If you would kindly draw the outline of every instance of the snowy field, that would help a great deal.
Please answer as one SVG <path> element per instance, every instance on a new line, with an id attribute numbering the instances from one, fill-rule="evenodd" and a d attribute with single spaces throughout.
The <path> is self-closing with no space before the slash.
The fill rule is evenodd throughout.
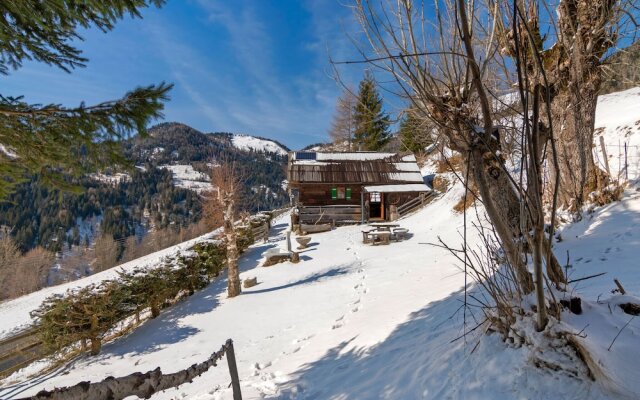
<path id="1" fill-rule="evenodd" d="M 173 175 L 173 182 L 176 187 L 193 190 L 198 193 L 209 191 L 213 188 L 210 182 L 212 179 L 205 174 L 196 170 L 190 165 L 165 165 L 158 167 L 170 170 Z"/>
<path id="2" fill-rule="evenodd" d="M 450 211 L 462 192 L 457 187 L 416 214 L 400 221 L 413 235 L 406 241 L 385 246 L 362 245 L 360 227 L 347 227 L 314 236 L 309 249 L 302 251 L 300 264 L 283 263 L 267 268 L 260 267 L 262 251 L 274 247 L 285 248 L 284 231 L 287 227 L 286 216 L 275 225 L 268 243 L 253 246 L 242 258 L 242 278 L 257 277 L 259 284 L 234 299 L 226 299 L 224 278 L 148 322 L 128 336 L 104 347 L 100 356 L 79 358 L 70 365 L 39 378 L 13 385 L 32 370 L 20 371 L 5 381 L 6 388 L 0 391 L 0 398 L 33 394 L 42 389 L 74 384 L 84 380 L 97 381 L 112 375 L 119 376 L 160 367 L 166 372 L 178 371 L 206 358 L 229 337 L 235 342 L 244 399 L 274 398 L 287 399 L 437 399 L 441 398 L 488 399 L 546 399 L 551 398 L 596 399 L 611 398 L 612 392 L 600 385 L 533 366 L 529 349 L 513 349 L 504 344 L 498 335 L 484 335 L 477 331 L 466 338 L 453 341 L 463 333 L 462 303 L 464 278 L 458 265 L 446 251 L 423 243 L 436 242 L 438 236 L 451 243 L 459 243 L 463 217 Z M 624 209 L 635 216 L 622 219 L 629 223 L 640 218 L 640 195 L 630 191 L 624 201 L 597 210 L 593 217 L 564 231 L 565 245 L 592 258 L 608 249 L 594 246 L 607 240 L 624 250 L 608 255 L 618 268 L 617 274 L 630 292 L 637 293 L 640 283 L 633 271 L 635 264 L 630 256 L 634 242 L 631 224 L 620 230 L 606 227 L 609 214 Z M 589 341 L 594 334 L 595 344 L 611 341 L 619 328 L 588 320 L 607 309 L 612 275 L 575 285 L 585 300 L 601 300 L 602 308 L 581 316 L 570 317 L 564 323 L 584 330 Z M 228 371 L 224 362 L 190 384 L 155 395 L 153 399 L 231 399 Z M 634 320 L 617 340 L 611 352 L 605 351 L 600 362 L 617 370 L 621 381 L 632 382 L 625 390 L 639 390 L 632 369 L 639 354 L 636 348 L 640 325 Z M 605 265 L 585 260 L 574 265 L 571 277 L 588 275 L 602 270 Z M 614 309 L 616 321 L 624 324 L 628 316 Z M 475 326 L 472 315 L 467 314 L 469 329 Z"/>
<path id="3" fill-rule="evenodd" d="M 622 201 L 594 209 L 580 222 L 561 228 L 562 241 L 554 246 L 557 257 L 563 262 L 569 258 L 568 276 L 571 280 L 607 271 L 603 276 L 570 284 L 570 294 L 582 297 L 584 313 L 580 316 L 564 312 L 556 328 L 572 332 L 608 376 L 595 382 L 580 374 L 535 367 L 534 360 L 554 356 L 538 338 L 518 349 L 510 346 L 497 334 L 486 335 L 480 328 L 461 338 L 461 334 L 474 328 L 482 317 L 480 309 L 463 311 L 465 279 L 459 263 L 446 250 L 429 244 L 441 239 L 455 247 L 460 247 L 464 216 L 451 211 L 463 193 L 459 184 L 418 212 L 398 221 L 412 233 L 408 240 L 386 246 L 363 245 L 361 227 L 345 227 L 313 236 L 309 248 L 302 251 L 300 264 L 284 263 L 262 268 L 262 253 L 271 248 L 286 248 L 287 215 L 277 219 L 268 242 L 252 246 L 241 258 L 241 279 L 257 277 L 259 284 L 228 300 L 224 277 L 148 322 L 129 335 L 104 346 L 100 356 L 80 358 L 68 365 L 36 378 L 28 378 L 40 364 L 36 364 L 1 381 L 0 398 L 10 399 L 34 394 L 40 390 L 152 370 L 159 366 L 165 372 L 174 372 L 204 360 L 230 337 L 234 341 L 244 399 L 582 399 L 639 398 L 640 320 L 623 313 L 617 305 L 625 301 L 639 302 L 640 282 L 637 259 L 640 242 L 640 186 L 635 180 L 626 190 Z M 218 366 L 180 388 L 153 395 L 153 399 L 231 399 L 226 361 Z M 0 316 L 12 325 L 28 323 L 28 312 L 54 291 L 64 291 L 58 286 L 0 305 Z M 599 111 L 597 127 L 604 123 L 605 135 L 616 132 L 616 126 L 629 125 L 634 118 L 618 119 Z M 633 90 L 605 97 L 600 104 L 613 109 L 636 100 Z M 629 295 L 612 295 L 613 278 L 619 278 Z M 478 242 L 473 230 L 468 231 L 469 247 Z M 469 294 L 483 295 L 475 285 L 468 286 Z M 86 279 L 99 280 L 99 274 Z"/>
<path id="4" fill-rule="evenodd" d="M 268 152 L 275 153 L 279 155 L 285 156 L 287 155 L 287 151 L 279 145 L 274 142 L 270 140 L 262 139 L 255 137 L 247 135 L 234 134 L 232 137 L 232 143 L 236 148 L 247 151 L 251 150 L 259 152 Z"/>

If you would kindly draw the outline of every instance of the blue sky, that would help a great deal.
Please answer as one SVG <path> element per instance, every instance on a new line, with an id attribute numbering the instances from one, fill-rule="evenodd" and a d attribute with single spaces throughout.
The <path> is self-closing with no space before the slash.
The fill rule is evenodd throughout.
<path id="1" fill-rule="evenodd" d="M 144 10 L 144 20 L 126 18 L 107 34 L 94 29 L 83 32 L 85 40 L 78 45 L 90 60 L 86 68 L 76 70 L 71 74 L 39 63 L 26 63 L 21 69 L 2 79 L 4 95 L 24 95 L 26 101 L 34 103 L 60 103 L 71 106 L 83 101 L 88 104 L 116 98 L 136 86 L 167 81 L 176 84 L 165 110 L 165 120 L 183 122 L 205 132 L 220 131 L 252 134 L 276 139 L 293 148 L 325 140 L 337 97 L 342 90 L 332 77 L 329 55 L 337 60 L 358 59 L 358 54 L 347 34 L 357 36 L 358 27 L 350 9 L 339 0 L 169 0 L 163 8 Z M 343 80 L 356 86 L 363 73 L 362 65 L 340 69 Z"/>

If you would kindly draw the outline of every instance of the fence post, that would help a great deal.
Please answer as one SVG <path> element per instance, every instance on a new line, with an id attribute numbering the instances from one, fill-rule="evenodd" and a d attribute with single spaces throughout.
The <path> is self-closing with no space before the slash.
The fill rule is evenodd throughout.
<path id="1" fill-rule="evenodd" d="M 233 400 L 242 400 L 239 377 L 236 362 L 233 341 L 229 339 L 226 346 L 226 352 L 229 370 L 230 372 L 233 395 Z"/>
<path id="2" fill-rule="evenodd" d="M 604 162 L 606 170 L 608 175 L 611 176 L 610 170 L 609 167 L 607 155 L 605 147 L 604 138 L 603 136 L 600 136 L 600 142 L 601 150 L 603 154 Z"/>
<path id="3" fill-rule="evenodd" d="M 628 182 L 628 170 L 627 153 L 627 142 L 624 143 L 625 165 L 625 177 Z"/>

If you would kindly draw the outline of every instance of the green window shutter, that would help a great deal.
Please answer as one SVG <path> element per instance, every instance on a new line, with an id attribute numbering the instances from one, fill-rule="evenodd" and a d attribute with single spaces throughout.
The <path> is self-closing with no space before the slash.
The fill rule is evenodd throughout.
<path id="1" fill-rule="evenodd" d="M 331 191 L 331 198 L 335 200 L 336 198 L 337 200 L 337 188 L 332 188 Z"/>
<path id="2" fill-rule="evenodd" d="M 346 199 L 350 200 L 351 198 L 351 188 L 347 187 L 346 190 Z"/>

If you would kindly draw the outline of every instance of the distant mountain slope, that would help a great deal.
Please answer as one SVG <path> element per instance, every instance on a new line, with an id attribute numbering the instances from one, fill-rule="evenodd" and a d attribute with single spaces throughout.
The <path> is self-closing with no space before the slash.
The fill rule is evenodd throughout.
<path id="1" fill-rule="evenodd" d="M 604 80 L 601 89 L 601 94 L 607 94 L 632 88 L 640 85 L 640 40 L 628 47 L 618 51 L 611 56 L 607 62 Z"/>
<path id="2" fill-rule="evenodd" d="M 7 203 L 0 204 L 0 228 L 10 234 L 24 251 L 39 245 L 51 250 L 58 251 L 79 244 L 90 244 L 100 228 L 118 239 L 146 231 L 141 227 L 151 225 L 161 229 L 170 226 L 180 227 L 198 222 L 202 217 L 202 192 L 211 188 L 208 176 L 211 165 L 222 159 L 235 160 L 243 177 L 241 209 L 251 211 L 277 208 L 288 202 L 288 196 L 281 185 L 285 178 L 286 148 L 276 142 L 244 135 L 240 136 L 245 142 L 256 146 L 243 149 L 234 146 L 232 141 L 237 135 L 226 133 L 205 134 L 182 123 L 162 123 L 149 129 L 149 136 L 135 137 L 123 143 L 124 155 L 132 160 L 138 168 L 127 173 L 107 170 L 74 181 L 84 190 L 80 195 L 61 193 L 41 185 L 38 177 L 34 176 L 31 181 L 20 186 Z M 85 230 L 88 220 L 102 222 L 101 228 L 94 222 Z M 88 229 L 92 232 L 90 236 L 81 234 Z"/>

